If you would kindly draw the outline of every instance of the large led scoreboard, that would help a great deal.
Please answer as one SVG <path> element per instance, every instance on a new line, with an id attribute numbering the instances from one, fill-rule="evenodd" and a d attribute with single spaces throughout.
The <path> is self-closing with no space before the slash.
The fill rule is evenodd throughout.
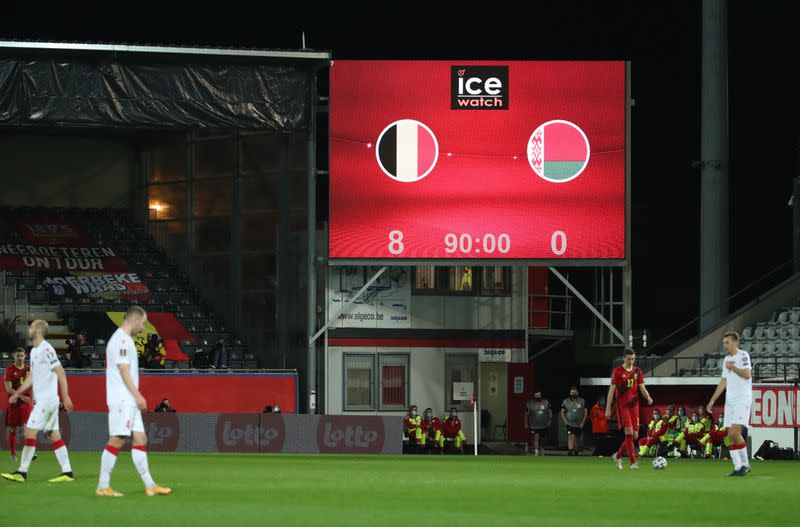
<path id="1" fill-rule="evenodd" d="M 628 66 L 622 61 L 562 61 L 546 62 L 484 61 L 334 61 L 330 71 L 330 199 L 329 254 L 332 263 L 469 260 L 555 261 L 564 263 L 623 262 L 627 259 Z"/>

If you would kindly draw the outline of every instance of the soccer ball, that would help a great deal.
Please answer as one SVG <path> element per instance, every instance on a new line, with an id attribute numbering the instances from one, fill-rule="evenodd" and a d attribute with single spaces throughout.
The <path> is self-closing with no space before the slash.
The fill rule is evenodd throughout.
<path id="1" fill-rule="evenodd" d="M 659 456 L 654 459 L 652 463 L 654 469 L 657 470 L 662 470 L 667 468 L 667 460 L 663 457 Z"/>

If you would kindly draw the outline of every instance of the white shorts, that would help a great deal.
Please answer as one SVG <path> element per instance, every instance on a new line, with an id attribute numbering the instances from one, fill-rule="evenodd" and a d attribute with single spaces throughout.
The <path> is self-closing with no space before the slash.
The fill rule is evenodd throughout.
<path id="1" fill-rule="evenodd" d="M 26 427 L 35 430 L 40 430 L 46 433 L 59 430 L 59 400 L 54 401 L 36 402 L 28 418 Z"/>
<path id="2" fill-rule="evenodd" d="M 130 437 L 132 432 L 145 432 L 140 410 L 137 407 L 129 405 L 118 405 L 109 407 L 109 436 L 123 436 Z"/>
<path id="3" fill-rule="evenodd" d="M 749 426 L 751 414 L 751 400 L 743 400 L 741 401 L 726 401 L 724 413 L 724 421 L 725 427 L 736 424 L 736 425 Z"/>

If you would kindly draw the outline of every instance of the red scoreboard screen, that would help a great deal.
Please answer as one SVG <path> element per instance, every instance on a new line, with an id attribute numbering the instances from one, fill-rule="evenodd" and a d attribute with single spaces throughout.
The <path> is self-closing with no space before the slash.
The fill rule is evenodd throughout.
<path id="1" fill-rule="evenodd" d="M 619 61 L 520 62 L 510 61 L 335 61 L 330 68 L 330 191 L 329 254 L 331 259 L 352 260 L 456 259 L 617 260 L 626 259 L 626 63 Z"/>

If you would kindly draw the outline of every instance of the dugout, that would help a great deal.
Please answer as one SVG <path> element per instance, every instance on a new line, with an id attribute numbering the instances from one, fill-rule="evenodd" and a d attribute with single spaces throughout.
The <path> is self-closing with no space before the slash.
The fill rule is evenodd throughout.
<path id="1" fill-rule="evenodd" d="M 328 64 L 331 55 L 328 51 L 227 49 L 105 44 L 16 42 L 0 42 L 0 169 L 4 188 L 0 195 L 0 206 L 13 207 L 126 208 L 196 285 L 232 330 L 243 337 L 264 367 L 306 369 L 306 346 L 316 290 L 313 273 L 315 212 L 317 72 Z"/>

